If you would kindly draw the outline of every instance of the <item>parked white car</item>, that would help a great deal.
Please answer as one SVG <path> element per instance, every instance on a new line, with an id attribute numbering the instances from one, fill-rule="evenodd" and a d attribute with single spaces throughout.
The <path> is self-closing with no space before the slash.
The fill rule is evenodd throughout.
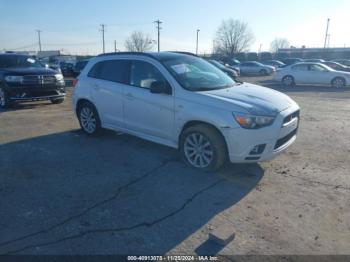
<path id="1" fill-rule="evenodd" d="M 299 84 L 322 84 L 331 85 L 337 88 L 342 88 L 350 84 L 350 72 L 337 71 L 331 68 L 326 65 L 318 63 L 302 62 L 286 67 L 279 71 L 274 75 L 274 80 L 281 82 L 286 86 L 293 86 Z"/>
<path id="2" fill-rule="evenodd" d="M 179 149 L 185 159 L 191 166 L 205 170 L 214 170 L 222 166 L 227 158 L 232 162 L 253 162 L 270 160 L 290 146 L 296 138 L 299 116 L 299 106 L 288 96 L 274 90 L 246 83 L 237 83 L 223 72 L 203 59 L 190 55 L 168 52 L 158 53 L 117 53 L 101 55 L 91 60 L 81 73 L 74 91 L 73 100 L 74 109 L 84 132 L 90 135 L 95 135 L 103 128 L 120 131 L 175 148 Z"/>
<path id="3" fill-rule="evenodd" d="M 275 72 L 276 70 L 277 69 L 273 66 L 265 65 L 261 63 L 254 61 L 246 61 L 236 66 L 239 67 L 240 71 L 241 74 L 250 75 L 254 74 L 255 75 L 269 75 Z"/>

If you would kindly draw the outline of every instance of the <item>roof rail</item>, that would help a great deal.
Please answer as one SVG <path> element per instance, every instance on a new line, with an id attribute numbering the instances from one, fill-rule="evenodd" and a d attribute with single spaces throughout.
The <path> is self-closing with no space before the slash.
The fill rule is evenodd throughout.
<path id="1" fill-rule="evenodd" d="M 154 58 L 153 57 L 151 54 L 143 52 L 109 52 L 111 53 L 107 53 L 99 54 L 98 57 L 100 57 L 112 55 L 141 55 L 150 57 Z"/>
<path id="2" fill-rule="evenodd" d="M 199 56 L 195 54 L 190 52 L 182 51 L 167 51 L 173 53 L 184 54 L 193 56 L 197 57 Z"/>

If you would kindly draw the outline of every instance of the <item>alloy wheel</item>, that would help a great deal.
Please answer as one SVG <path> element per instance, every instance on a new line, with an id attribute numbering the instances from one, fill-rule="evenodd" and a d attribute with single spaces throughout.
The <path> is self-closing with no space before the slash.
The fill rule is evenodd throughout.
<path id="1" fill-rule="evenodd" d="M 206 137 L 199 133 L 190 133 L 186 138 L 184 144 L 184 152 L 187 159 L 189 163 L 195 167 L 200 168 L 204 168 L 210 165 L 213 160 L 214 155 L 214 151 L 212 146 L 210 142 Z"/>
<path id="2" fill-rule="evenodd" d="M 83 107 L 80 112 L 80 121 L 82 126 L 87 133 L 91 134 L 95 132 L 97 125 L 95 116 L 93 111 L 88 107 Z"/>
<path id="3" fill-rule="evenodd" d="M 341 88 L 344 87 L 344 81 L 342 79 L 338 78 L 336 79 L 335 79 L 333 83 L 335 84 L 333 85 L 337 88 Z"/>
<path id="4" fill-rule="evenodd" d="M 285 76 L 287 77 L 283 78 L 283 84 L 287 86 L 292 86 L 293 84 L 293 78 L 289 76 Z"/>

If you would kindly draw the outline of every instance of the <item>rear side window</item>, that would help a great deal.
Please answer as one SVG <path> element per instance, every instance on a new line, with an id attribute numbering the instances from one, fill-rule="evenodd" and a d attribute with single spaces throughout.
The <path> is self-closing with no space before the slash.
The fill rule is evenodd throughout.
<path id="1" fill-rule="evenodd" d="M 303 71 L 307 71 L 308 69 L 308 65 L 306 64 L 299 64 L 301 65 L 296 65 L 291 68 L 294 70 Z"/>
<path id="2" fill-rule="evenodd" d="M 106 61 L 102 61 L 95 64 L 88 74 L 88 76 L 93 78 L 105 80 L 119 83 L 128 84 L 129 74 L 130 62 L 126 60 L 110 60 Z"/>

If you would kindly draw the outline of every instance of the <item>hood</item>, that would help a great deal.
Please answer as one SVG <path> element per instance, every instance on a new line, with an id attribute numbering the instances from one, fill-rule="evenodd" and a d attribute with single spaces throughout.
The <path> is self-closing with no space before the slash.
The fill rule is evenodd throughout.
<path id="1" fill-rule="evenodd" d="M 57 74 L 57 71 L 51 69 L 45 68 L 38 68 L 32 67 L 29 67 L 25 68 L 7 68 L 3 71 L 7 74 L 22 75 L 52 75 Z"/>
<path id="2" fill-rule="evenodd" d="M 264 87 L 247 83 L 242 83 L 244 84 L 236 85 L 230 88 L 215 90 L 200 92 L 203 94 L 215 98 L 228 102 L 232 103 L 246 110 L 251 114 L 271 116 L 275 116 L 279 112 L 284 110 L 290 107 L 295 102 L 290 98 L 286 95 L 282 93 L 269 88 Z"/>

